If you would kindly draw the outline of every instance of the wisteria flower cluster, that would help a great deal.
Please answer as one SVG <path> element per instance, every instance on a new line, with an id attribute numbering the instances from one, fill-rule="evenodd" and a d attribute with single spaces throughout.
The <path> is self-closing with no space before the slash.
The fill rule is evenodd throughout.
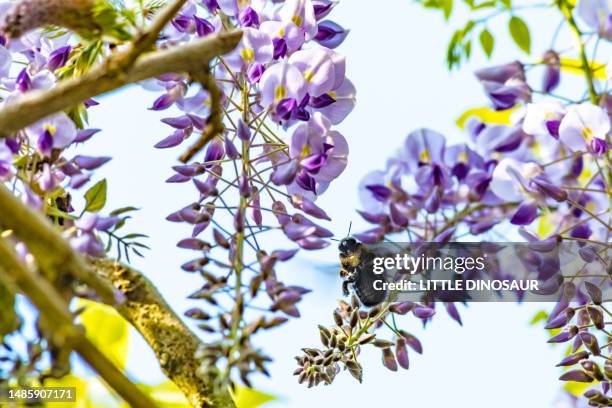
<path id="1" fill-rule="evenodd" d="M 612 171 L 610 160 L 611 100 L 608 79 L 603 73 L 605 67 L 596 61 L 598 51 L 609 45 L 609 18 L 612 14 L 607 1 L 579 0 L 575 6 L 565 1 L 555 2 L 564 20 L 559 30 L 568 29 L 580 43 L 577 49 L 556 48 L 546 51 L 535 64 L 517 61 L 478 70 L 475 74 L 491 104 L 490 108 L 468 111 L 461 124 L 470 136 L 465 143 L 448 146 L 444 135 L 429 129 L 419 129 L 409 134 L 398 154 L 387 161 L 384 170 L 371 172 L 361 183 L 362 217 L 374 227 L 354 236 L 365 243 L 375 243 L 391 237 L 410 242 L 445 242 L 464 239 L 492 241 L 523 239 L 529 242 L 556 245 L 562 242 L 578 243 L 584 264 L 582 268 L 566 279 L 564 295 L 547 319 L 547 329 L 563 329 L 550 342 L 574 341 L 571 355 L 560 366 L 579 364 L 581 368 L 564 373 L 560 380 L 601 383 L 600 390 L 590 389 L 583 393 L 591 406 L 610 406 L 608 376 L 590 357 L 602 357 L 609 366 L 609 334 L 604 317 L 609 315 L 599 289 L 610 285 L 609 241 L 612 228 L 610 214 Z M 459 64 L 455 51 L 470 55 L 466 43 L 479 23 L 510 13 L 510 34 L 524 51 L 529 52 L 530 34 L 523 20 L 519 24 L 511 2 L 501 2 L 489 15 L 473 20 L 451 41 L 450 67 Z M 578 92 L 564 85 L 562 79 L 576 64 L 587 85 Z M 602 274 L 600 279 L 577 286 L 572 280 L 591 268 L 598 268 Z M 485 28 L 479 39 L 486 55 L 492 52 L 491 33 Z M 599 43 L 591 48 L 586 47 L 590 40 Z M 579 322 L 571 323 L 575 314 Z M 570 58 L 573 52 L 579 59 Z M 474 14 L 482 9 L 474 7 Z"/>
<path id="2" fill-rule="evenodd" d="M 177 245 L 195 254 L 181 269 L 201 275 L 205 283 L 189 297 L 205 304 L 185 312 L 211 340 L 195 356 L 201 363 L 199 373 L 205 379 L 212 370 L 223 393 L 238 377 L 249 386 L 249 376 L 256 372 L 267 374 L 265 364 L 271 359 L 250 341 L 253 334 L 285 324 L 289 317 L 299 317 L 298 303 L 308 289 L 284 284 L 276 272 L 277 265 L 292 258 L 299 249 L 314 250 L 326 247 L 332 233 L 320 224 L 330 217 L 314 202 L 345 169 L 349 150 L 346 138 L 333 128 L 345 119 L 355 105 L 355 88 L 346 75 L 346 59 L 335 50 L 345 39 L 349 31 L 327 18 L 337 3 L 326 0 L 251 1 L 217 0 L 175 2 L 181 10 L 150 40 L 145 33 L 166 10 L 164 1 L 129 2 L 97 0 L 42 1 L 25 0 L 0 3 L 0 73 L 2 108 L 21 101 L 36 91 L 50 91 L 70 79 L 79 78 L 123 51 L 162 51 L 189 45 L 216 34 L 241 31 L 241 40 L 236 49 L 193 72 L 167 74 L 140 82 L 144 89 L 159 93 L 149 108 L 154 111 L 177 108 L 182 114 L 161 119 L 173 131 L 154 146 L 160 149 L 189 145 L 168 182 L 193 184 L 194 200 L 168 216 L 168 221 L 190 225 L 190 234 Z M 121 232 L 135 207 L 121 208 L 103 215 L 108 187 L 106 180 L 96 180 L 95 172 L 112 158 L 76 155 L 74 147 L 89 140 L 101 130 L 88 127 L 86 114 L 99 103 L 92 98 L 0 139 L 0 181 L 22 197 L 23 202 L 46 215 L 63 233 L 75 250 L 90 257 L 107 257 L 116 250 L 118 258 L 143 254 L 145 235 Z M 70 370 L 69 353 L 45 339 L 51 335 L 41 328 L 24 357 L 3 341 L 0 378 L 61 377 Z M 3 305 L 0 340 L 19 329 L 21 322 L 14 310 L 15 297 L 7 296 L 10 305 Z M 67 300 L 75 296 L 93 296 L 74 280 L 65 278 L 60 283 Z M 9 231 L 3 231 L 26 263 L 36 262 L 26 246 Z M 289 248 L 271 250 L 265 233 L 278 234 Z M 87 186 L 82 205 L 72 197 Z M 37 362 L 51 355 L 51 371 Z M 129 56 L 117 65 L 134 63 Z"/>
<path id="3" fill-rule="evenodd" d="M 187 164 L 198 151 L 191 148 L 182 158 L 185 163 L 174 167 L 168 183 L 192 183 L 195 195 L 194 201 L 169 215 L 168 221 L 190 225 L 191 234 L 177 244 L 196 255 L 181 267 L 185 272 L 202 274 L 205 284 L 188 297 L 203 301 L 205 306 L 192 308 L 186 312 L 211 339 L 198 353 L 202 376 L 211 370 L 222 370 L 221 385 L 230 380 L 235 371 L 248 386 L 250 373 L 268 373 L 264 365 L 271 359 L 252 343 L 251 335 L 281 325 L 291 317 L 300 317 L 297 306 L 307 289 L 285 284 L 276 272 L 278 264 L 292 258 L 299 249 L 314 250 L 326 247 L 333 234 L 319 223 L 330 217 L 314 202 L 345 169 L 349 150 L 346 138 L 332 127 L 344 121 L 355 105 L 355 88 L 346 76 L 346 59 L 335 50 L 347 36 L 347 30 L 327 18 L 336 3 L 329 1 L 289 0 L 278 4 L 262 1 L 210 1 L 200 4 L 189 0 L 164 34 L 161 46 L 185 42 L 220 31 L 240 28 L 243 32 L 242 40 L 234 51 L 220 58 L 202 77 L 174 75 L 149 81 L 144 84 L 147 89 L 161 91 L 150 108 L 159 112 L 175 106 L 183 114 L 162 119 L 173 131 L 154 146 L 164 149 L 186 145 L 190 139 L 210 139 L 203 157 Z M 266 232 L 283 235 L 290 248 L 271 250 L 266 244 Z"/>

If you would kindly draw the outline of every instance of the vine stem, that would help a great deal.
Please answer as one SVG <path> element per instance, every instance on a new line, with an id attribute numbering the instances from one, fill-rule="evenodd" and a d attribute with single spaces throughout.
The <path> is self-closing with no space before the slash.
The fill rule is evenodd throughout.
<path id="1" fill-rule="evenodd" d="M 559 0 L 558 7 L 563 14 L 578 42 L 580 59 L 583 67 L 583 70 L 587 84 L 590 99 L 593 104 L 598 104 L 598 97 L 596 89 L 595 89 L 593 73 L 587 56 L 584 44 L 582 40 L 582 34 L 577 25 L 572 13 L 571 9 L 565 0 Z"/>

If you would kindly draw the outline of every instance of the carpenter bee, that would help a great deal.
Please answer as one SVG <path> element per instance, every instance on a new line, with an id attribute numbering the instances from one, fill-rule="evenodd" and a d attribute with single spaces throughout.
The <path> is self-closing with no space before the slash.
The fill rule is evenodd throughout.
<path id="1" fill-rule="evenodd" d="M 377 275 L 373 273 L 373 263 L 376 255 L 365 245 L 357 241 L 356 239 L 349 236 L 341 240 L 338 246 L 341 264 L 340 275 L 344 280 L 342 285 L 342 289 L 344 296 L 348 296 L 351 285 L 360 301 L 366 306 L 371 307 L 381 303 L 385 300 L 387 294 L 386 290 L 376 290 L 374 286 L 375 281 L 385 279 L 384 275 Z"/>

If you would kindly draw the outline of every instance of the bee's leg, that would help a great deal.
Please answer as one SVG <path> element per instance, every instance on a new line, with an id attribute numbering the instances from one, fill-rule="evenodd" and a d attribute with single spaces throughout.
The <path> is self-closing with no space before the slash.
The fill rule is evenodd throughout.
<path id="1" fill-rule="evenodd" d="M 352 283 L 348 280 L 344 280 L 346 281 L 343 281 L 342 288 L 343 294 L 344 296 L 348 296 L 349 294 L 349 284 Z"/>
<path id="2" fill-rule="evenodd" d="M 355 282 L 356 278 L 355 274 L 354 272 L 350 272 L 345 276 L 345 281 L 344 279 L 342 287 L 343 291 L 345 297 L 349 295 L 349 290 L 348 288 L 350 284 Z"/>

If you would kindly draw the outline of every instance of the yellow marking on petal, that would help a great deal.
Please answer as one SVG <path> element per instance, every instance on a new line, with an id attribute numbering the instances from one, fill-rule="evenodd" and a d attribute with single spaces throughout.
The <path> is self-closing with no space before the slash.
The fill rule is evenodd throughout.
<path id="1" fill-rule="evenodd" d="M 420 161 L 423 163 L 427 163 L 429 162 L 431 158 L 430 153 L 428 150 L 423 150 L 420 154 Z"/>
<path id="2" fill-rule="evenodd" d="M 328 95 L 332 98 L 336 100 L 337 98 L 337 93 L 334 91 L 330 91 L 332 92 L 328 92 Z"/>
<path id="3" fill-rule="evenodd" d="M 299 16 L 294 16 L 292 19 L 292 20 L 296 26 L 300 27 L 302 24 L 302 18 Z"/>
<path id="4" fill-rule="evenodd" d="M 595 202 L 591 201 L 590 201 L 586 204 L 585 208 L 589 211 L 593 213 L 597 212 L 598 210 L 597 206 L 596 206 Z"/>
<path id="5" fill-rule="evenodd" d="M 544 118 L 548 121 L 557 119 L 557 114 L 553 112 L 546 112 L 544 116 Z"/>
<path id="6" fill-rule="evenodd" d="M 282 100 L 286 98 L 286 94 L 287 94 L 286 88 L 282 85 L 278 85 L 275 89 L 275 94 L 274 99 L 275 97 L 275 103 L 277 103 Z"/>
<path id="7" fill-rule="evenodd" d="M 307 144 L 305 144 L 302 149 L 301 154 L 302 157 L 307 157 L 311 155 L 311 147 Z"/>
<path id="8" fill-rule="evenodd" d="M 582 135 L 587 142 L 589 144 L 594 136 L 593 131 L 589 128 L 587 127 L 582 130 Z"/>
<path id="9" fill-rule="evenodd" d="M 467 163 L 468 161 L 468 157 L 467 152 L 463 151 L 461 151 L 458 156 L 458 161 L 463 163 Z"/>
<path id="10" fill-rule="evenodd" d="M 251 0 L 238 0 L 238 7 L 241 9 L 249 5 L 250 1 Z"/>
<path id="11" fill-rule="evenodd" d="M 536 156 L 541 157 L 540 155 L 541 153 L 541 143 L 538 141 L 534 141 L 531 147 Z"/>
<path id="12" fill-rule="evenodd" d="M 285 32 L 285 28 L 283 27 L 282 26 L 278 32 L 278 35 L 277 36 L 282 38 L 283 36 L 284 38 Z"/>
<path id="13" fill-rule="evenodd" d="M 304 76 L 307 82 L 310 83 L 312 80 L 314 76 L 314 72 L 312 71 L 305 71 L 304 74 Z"/>
<path id="14" fill-rule="evenodd" d="M 241 51 L 241 55 L 243 59 L 243 61 L 247 64 L 253 62 L 254 62 L 255 58 L 254 53 L 254 49 L 250 48 L 243 48 Z"/>
<path id="15" fill-rule="evenodd" d="M 56 130 L 55 126 L 54 126 L 51 124 L 46 124 L 43 126 L 44 130 L 48 131 L 52 136 L 55 134 Z"/>

